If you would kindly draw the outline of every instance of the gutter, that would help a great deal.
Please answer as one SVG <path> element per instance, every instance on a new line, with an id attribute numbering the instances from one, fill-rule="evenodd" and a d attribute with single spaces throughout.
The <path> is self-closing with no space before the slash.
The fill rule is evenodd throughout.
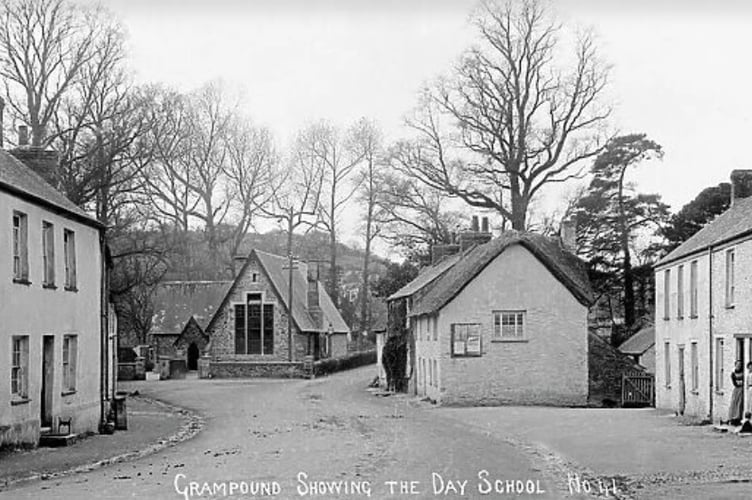
<path id="1" fill-rule="evenodd" d="M 714 343 L 713 332 L 713 252 L 713 245 L 708 246 L 708 280 L 709 284 L 708 291 L 708 323 L 709 345 L 708 349 L 709 353 L 709 393 L 708 418 L 712 424 L 713 419 L 714 385 L 714 368 L 713 347 Z"/>

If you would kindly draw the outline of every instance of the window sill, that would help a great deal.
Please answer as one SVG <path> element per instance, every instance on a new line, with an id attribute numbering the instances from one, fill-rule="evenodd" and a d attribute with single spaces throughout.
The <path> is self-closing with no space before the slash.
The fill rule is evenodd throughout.
<path id="1" fill-rule="evenodd" d="M 52 283 L 50 284 L 44 284 L 41 286 L 45 289 L 57 290 L 57 286 Z"/>
<path id="2" fill-rule="evenodd" d="M 61 396 L 63 397 L 72 395 L 76 394 L 77 391 L 74 389 L 73 390 L 69 390 L 61 392 Z"/>
<path id="3" fill-rule="evenodd" d="M 677 316 L 677 320 L 683 320 L 684 318 L 684 316 Z"/>
<path id="4" fill-rule="evenodd" d="M 727 304 L 726 306 L 725 304 L 725 309 L 733 309 L 735 308 L 735 304 Z"/>
<path id="5" fill-rule="evenodd" d="M 696 315 L 690 315 L 690 319 L 696 319 L 700 316 Z"/>
<path id="6" fill-rule="evenodd" d="M 525 343 L 529 342 L 529 339 L 492 339 L 491 342 L 494 343 Z"/>
<path id="7" fill-rule="evenodd" d="M 697 390 L 692 390 L 689 392 L 693 395 L 699 395 L 699 391 Z"/>
<path id="8" fill-rule="evenodd" d="M 722 396 L 724 395 L 724 391 L 722 390 L 716 390 L 715 393 L 717 395 Z"/>
<path id="9" fill-rule="evenodd" d="M 74 292 L 78 292 L 78 288 L 74 286 L 65 286 L 64 289 L 66 291 Z"/>
<path id="10" fill-rule="evenodd" d="M 665 389 L 671 389 L 671 385 L 669 384 L 670 385 L 665 385 Z"/>
<path id="11" fill-rule="evenodd" d="M 12 399 L 11 402 L 11 406 L 15 406 L 27 404 L 31 401 L 29 398 L 20 398 L 16 399 Z"/>
<path id="12" fill-rule="evenodd" d="M 13 281 L 13 283 L 17 284 L 24 285 L 28 286 L 32 284 L 28 279 L 24 278 L 14 278 Z"/>
<path id="13" fill-rule="evenodd" d="M 664 317 L 663 320 L 665 321 L 669 321 L 670 319 L 670 317 Z"/>

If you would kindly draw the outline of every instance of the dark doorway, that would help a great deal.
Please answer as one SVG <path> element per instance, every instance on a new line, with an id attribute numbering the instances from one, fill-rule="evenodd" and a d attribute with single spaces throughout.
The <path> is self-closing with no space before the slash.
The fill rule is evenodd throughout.
<path id="1" fill-rule="evenodd" d="M 678 347 L 678 356 L 679 378 L 679 414 L 682 415 L 684 414 L 686 403 L 686 395 L 685 372 L 685 363 L 684 357 L 685 349 L 683 345 Z"/>
<path id="2" fill-rule="evenodd" d="M 187 352 L 187 364 L 188 370 L 197 370 L 198 367 L 199 349 L 194 341 L 189 346 Z"/>
<path id="3" fill-rule="evenodd" d="M 53 420 L 52 411 L 53 404 L 54 368 L 54 336 L 48 335 L 43 336 L 42 361 L 42 377 L 40 403 L 40 413 L 41 427 L 46 427 L 51 428 Z"/>
<path id="4" fill-rule="evenodd" d="M 313 333 L 315 334 L 310 334 L 308 335 L 312 335 L 313 339 L 314 346 L 313 347 L 313 352 L 314 360 L 317 360 L 321 359 L 321 350 L 320 337 L 318 333 Z"/>

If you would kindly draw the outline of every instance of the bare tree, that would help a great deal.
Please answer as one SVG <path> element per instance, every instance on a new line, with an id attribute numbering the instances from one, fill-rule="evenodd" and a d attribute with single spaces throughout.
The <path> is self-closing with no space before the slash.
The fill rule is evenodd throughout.
<path id="1" fill-rule="evenodd" d="M 280 188 L 279 183 L 282 178 L 278 168 L 279 159 L 273 145 L 270 132 L 264 128 L 255 127 L 247 120 L 236 118 L 231 122 L 229 132 L 226 137 L 227 158 L 223 170 L 227 180 L 229 197 L 235 221 L 231 236 L 230 258 L 237 253 L 260 207 L 266 206 L 271 202 Z"/>
<path id="2" fill-rule="evenodd" d="M 111 50 L 122 37 L 122 28 L 100 7 L 80 7 L 63 0 L 6 0 L 0 8 L 0 76 L 4 80 L 7 103 L 14 115 L 29 125 L 31 133 L 31 145 L 37 147 L 46 146 L 51 140 L 47 132 L 47 127 L 57 111 L 65 95 L 81 75 L 82 70 L 96 57 L 108 52 L 117 57 Z"/>
<path id="3" fill-rule="evenodd" d="M 339 220 L 343 210 L 355 193 L 357 186 L 353 181 L 357 167 L 363 159 L 365 154 L 364 149 L 360 144 L 362 137 L 359 123 L 343 134 L 331 124 L 321 121 L 306 128 L 298 135 L 296 146 L 299 155 L 303 155 L 323 173 L 323 190 L 318 208 L 320 218 L 319 223 L 329 236 L 329 270 L 328 291 L 335 305 L 339 305 L 339 291 L 337 261 L 337 252 Z"/>
<path id="4" fill-rule="evenodd" d="M 600 153 L 603 145 L 601 129 L 610 113 L 610 108 L 601 106 L 600 101 L 607 83 L 608 69 L 599 59 L 593 38 L 589 33 L 580 34 L 576 42 L 572 60 L 560 60 L 559 25 L 550 19 L 540 2 L 532 0 L 502 4 L 489 0 L 482 4 L 475 20 L 482 44 L 464 55 L 451 78 L 441 80 L 433 89 L 427 90 L 418 113 L 407 122 L 416 132 L 422 151 L 418 161 L 410 165 L 410 174 L 431 187 L 463 200 L 471 206 L 496 210 L 518 230 L 525 230 L 528 206 L 532 198 L 547 184 L 566 181 L 584 174 L 583 161 Z M 448 118 L 455 127 L 452 136 L 442 131 L 441 117 Z"/>
<path id="5" fill-rule="evenodd" d="M 356 144 L 361 148 L 363 158 L 363 166 L 358 173 L 358 193 L 359 201 L 365 206 L 364 221 L 365 228 L 363 265 L 360 294 L 360 323 L 361 331 L 369 328 L 371 324 L 370 265 L 373 241 L 379 236 L 380 228 L 375 217 L 382 187 L 379 181 L 383 168 L 382 136 L 380 131 L 373 122 L 364 119 L 358 123 Z"/>

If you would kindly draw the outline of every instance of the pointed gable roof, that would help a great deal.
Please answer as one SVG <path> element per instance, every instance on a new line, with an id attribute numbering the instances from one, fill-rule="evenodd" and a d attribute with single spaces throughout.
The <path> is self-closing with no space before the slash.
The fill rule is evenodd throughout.
<path id="1" fill-rule="evenodd" d="M 326 292 L 320 282 L 317 282 L 319 302 L 323 317 L 323 327 L 319 328 L 314 322 L 308 311 L 307 302 L 308 285 L 306 276 L 299 270 L 293 272 L 293 301 L 291 309 L 288 304 L 289 269 L 287 269 L 288 261 L 286 257 L 275 255 L 255 249 L 252 249 L 249 255 L 232 284 L 227 291 L 220 307 L 216 308 L 218 312 L 228 303 L 229 297 L 236 288 L 239 281 L 247 272 L 250 261 L 254 258 L 259 264 L 261 269 L 266 275 L 286 310 L 292 310 L 292 319 L 301 332 L 327 332 L 331 323 L 333 333 L 349 333 L 350 329 Z M 214 323 L 214 317 L 210 323 Z"/>
<path id="2" fill-rule="evenodd" d="M 586 306 L 591 305 L 593 298 L 592 292 L 584 263 L 578 258 L 564 249 L 558 241 L 541 235 L 507 230 L 502 236 L 487 243 L 476 246 L 464 253 L 447 269 L 428 285 L 425 295 L 414 305 L 410 315 L 432 314 L 443 307 L 465 288 L 487 265 L 511 246 L 518 244 L 530 251 L 573 295 L 581 303 Z"/>
<path id="3" fill-rule="evenodd" d="M 743 236 L 752 234 L 752 197 L 733 200 L 733 205 L 727 210 L 705 226 L 658 262 L 657 267 L 661 266 L 698 252 L 705 250 L 714 245 L 720 244 Z"/>
<path id="4" fill-rule="evenodd" d="M 150 333 L 159 335 L 170 334 L 181 334 L 192 317 L 204 332 L 215 312 L 230 288 L 232 281 L 172 281 L 159 284 L 154 293 L 152 300 L 154 311 Z"/>
<path id="5" fill-rule="evenodd" d="M 36 204 L 65 214 L 77 221 L 99 228 L 103 227 L 99 221 L 82 210 L 30 168 L 6 151 L 0 149 L 0 189 L 28 200 Z"/>

